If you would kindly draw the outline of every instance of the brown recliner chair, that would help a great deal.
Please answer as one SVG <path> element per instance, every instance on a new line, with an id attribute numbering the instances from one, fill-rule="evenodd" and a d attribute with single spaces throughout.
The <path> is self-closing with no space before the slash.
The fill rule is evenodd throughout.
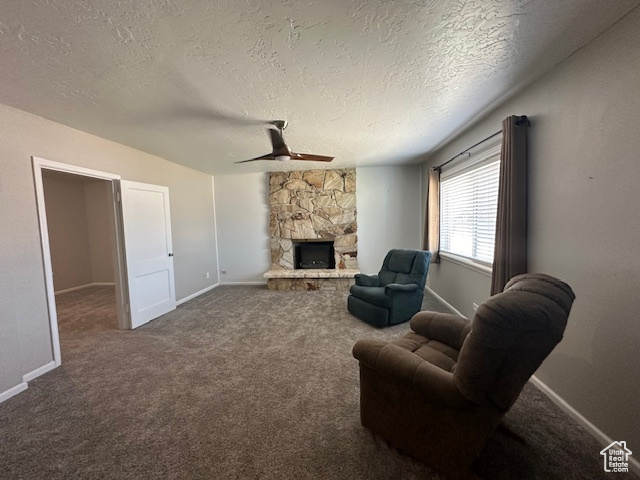
<path id="1" fill-rule="evenodd" d="M 530 377 L 562 338 L 571 307 L 575 296 L 570 287 L 558 279 L 542 274 L 524 274 L 512 278 L 502 293 L 492 296 L 478 308 L 471 322 L 455 315 L 421 311 L 410 320 L 412 332 L 391 343 L 378 340 L 361 340 L 354 345 L 353 354 L 359 360 L 361 391 L 361 423 L 393 445 L 454 479 L 476 478 L 471 466 L 479 455 L 488 437 L 514 402 Z"/>

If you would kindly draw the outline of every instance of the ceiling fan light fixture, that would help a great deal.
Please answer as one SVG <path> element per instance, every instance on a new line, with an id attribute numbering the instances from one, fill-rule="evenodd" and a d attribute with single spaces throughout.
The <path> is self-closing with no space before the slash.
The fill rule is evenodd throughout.
<path id="1" fill-rule="evenodd" d="M 292 158 L 288 155 L 278 155 L 274 158 L 278 161 L 288 161 Z"/>

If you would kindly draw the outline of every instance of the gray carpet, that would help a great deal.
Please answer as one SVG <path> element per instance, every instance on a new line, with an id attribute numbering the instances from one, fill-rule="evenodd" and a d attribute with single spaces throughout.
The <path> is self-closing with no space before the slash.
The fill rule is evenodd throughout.
<path id="1" fill-rule="evenodd" d="M 408 332 L 408 324 L 378 330 L 361 322 L 346 312 L 346 295 L 329 292 L 271 292 L 264 287 L 222 286 L 185 304 L 174 311 L 134 331 L 117 331 L 111 291 L 101 287 L 58 296 L 63 366 L 31 382 L 28 390 L 0 405 L 0 479 L 443 479 L 426 467 L 386 444 L 359 425 L 358 366 L 350 351 L 357 339 L 369 337 L 391 339 Z M 529 441 L 525 446 L 497 432 L 491 438 L 476 469 L 484 479 L 604 479 L 598 443 L 534 387 L 528 386 L 506 419 L 510 426 Z M 446 311 L 435 299 L 426 298 L 423 309 Z M 618 473 L 615 478 L 634 478 Z"/>

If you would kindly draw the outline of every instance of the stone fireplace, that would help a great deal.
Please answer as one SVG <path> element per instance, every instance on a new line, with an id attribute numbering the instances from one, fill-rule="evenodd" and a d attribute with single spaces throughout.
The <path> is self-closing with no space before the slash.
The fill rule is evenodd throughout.
<path id="1" fill-rule="evenodd" d="M 356 169 L 340 169 L 336 170 L 316 170 L 269 173 L 269 187 L 271 252 L 271 269 L 265 274 L 270 289 L 329 289 L 348 288 L 358 270 L 357 255 Z M 308 261 L 304 262 L 295 255 L 302 250 L 307 252 Z M 332 258 L 321 260 L 320 256 L 326 255 L 328 251 Z"/>

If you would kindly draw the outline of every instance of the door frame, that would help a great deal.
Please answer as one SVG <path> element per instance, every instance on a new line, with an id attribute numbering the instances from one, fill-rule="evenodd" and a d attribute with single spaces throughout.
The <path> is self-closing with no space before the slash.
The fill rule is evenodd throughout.
<path id="1" fill-rule="evenodd" d="M 111 184 L 112 214 L 109 221 L 113 222 L 112 229 L 114 250 L 113 254 L 114 268 L 114 280 L 116 292 L 116 306 L 119 329 L 131 329 L 128 305 L 129 301 L 126 274 L 126 265 L 123 236 L 121 211 L 119 207 L 120 185 L 120 175 L 52 161 L 33 156 L 32 160 L 40 234 L 42 247 L 46 294 L 48 306 L 51 342 L 55 365 L 61 365 L 61 354 L 59 332 L 53 280 L 53 272 L 44 193 L 43 170 L 51 170 L 109 181 Z"/>

